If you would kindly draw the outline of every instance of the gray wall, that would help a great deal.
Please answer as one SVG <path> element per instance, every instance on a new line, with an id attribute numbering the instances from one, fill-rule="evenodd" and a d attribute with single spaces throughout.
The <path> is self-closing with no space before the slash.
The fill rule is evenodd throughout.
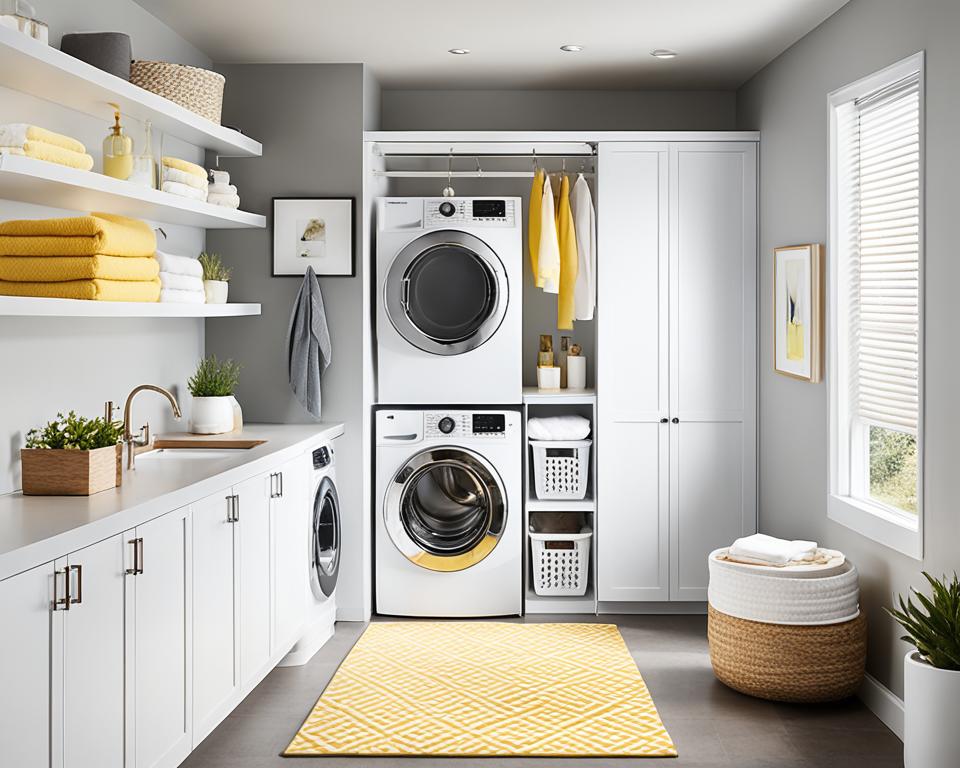
<path id="1" fill-rule="evenodd" d="M 383 90 L 381 128 L 385 130 L 726 130 L 736 128 L 736 97 L 733 91 L 581 91 L 535 90 Z"/>
<path id="2" fill-rule="evenodd" d="M 230 300 L 261 302 L 261 317 L 206 320 L 207 351 L 239 361 L 244 366 L 237 395 L 248 421 L 283 423 L 310 423 L 314 419 L 297 402 L 288 384 L 285 350 L 290 312 L 302 279 L 271 276 L 272 231 L 269 225 L 273 196 L 357 197 L 358 213 L 362 184 L 363 67 L 358 64 L 330 65 L 227 65 L 217 68 L 228 78 L 222 118 L 258 138 L 265 148 L 262 158 L 220 160 L 239 190 L 243 208 L 268 214 L 267 230 L 208 232 L 207 249 L 219 252 L 234 272 L 230 287 Z M 363 367 L 361 341 L 363 292 L 358 226 L 356 233 L 357 278 L 322 278 L 321 284 L 332 341 L 332 363 L 322 379 L 323 420 L 345 422 L 346 434 L 338 440 L 337 468 L 343 515 L 352 519 L 361 515 L 363 460 L 361 442 L 363 403 L 360 384 Z M 356 619 L 362 602 L 361 542 L 349 540 L 349 524 L 345 524 L 338 602 L 341 618 Z"/>
<path id="3" fill-rule="evenodd" d="M 960 567 L 960 515 L 957 510 L 960 480 L 957 470 L 956 434 L 960 433 L 960 402 L 957 398 L 957 335 L 960 331 L 954 289 L 960 281 L 960 260 L 956 255 L 957 180 L 960 176 L 960 158 L 956 150 L 957 126 L 960 122 L 960 92 L 957 88 L 960 54 L 956 39 L 960 24 L 960 4 L 953 0 L 855 0 L 779 57 L 744 86 L 738 94 L 738 127 L 761 130 L 761 234 L 760 527 L 766 534 L 816 539 L 822 544 L 844 550 L 861 571 L 862 599 L 870 624 L 868 672 L 902 697 L 902 656 L 909 647 L 898 640 L 899 631 L 881 609 L 911 585 L 922 586 L 921 567 L 938 574 Z M 927 50 L 926 135 L 926 286 L 925 557 L 922 564 L 876 543 L 827 519 L 828 451 L 827 386 L 800 383 L 772 372 L 772 250 L 776 246 L 802 242 L 826 242 L 828 235 L 828 148 L 827 93 L 923 49 Z"/>

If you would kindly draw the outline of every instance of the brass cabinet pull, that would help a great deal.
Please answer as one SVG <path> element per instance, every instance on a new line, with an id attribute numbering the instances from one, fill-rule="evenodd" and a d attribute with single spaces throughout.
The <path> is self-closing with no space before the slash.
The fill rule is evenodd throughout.
<path id="1" fill-rule="evenodd" d="M 67 598 L 69 602 L 68 604 L 82 604 L 82 566 L 78 564 L 68 566 L 67 581 Z M 69 574 L 71 570 L 76 572 L 77 578 L 77 592 L 75 597 L 71 596 L 69 592 L 69 583 L 70 579 Z"/>

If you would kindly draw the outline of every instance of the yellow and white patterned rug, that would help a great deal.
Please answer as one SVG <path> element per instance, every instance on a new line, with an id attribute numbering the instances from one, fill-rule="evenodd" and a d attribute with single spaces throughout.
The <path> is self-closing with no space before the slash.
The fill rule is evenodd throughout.
<path id="1" fill-rule="evenodd" d="M 350 652 L 284 754 L 288 756 L 354 755 L 373 756 L 502 756 L 633 757 L 678 755 L 634 662 L 616 626 L 589 623 L 537 624 L 475 622 L 397 622 L 371 624 Z"/>

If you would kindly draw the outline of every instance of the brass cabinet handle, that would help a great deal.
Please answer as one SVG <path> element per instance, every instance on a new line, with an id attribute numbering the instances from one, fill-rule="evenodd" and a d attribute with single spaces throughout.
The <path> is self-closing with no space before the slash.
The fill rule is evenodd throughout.
<path id="1" fill-rule="evenodd" d="M 78 564 L 68 566 L 67 573 L 67 596 L 68 604 L 82 604 L 82 566 Z M 77 578 L 77 592 L 75 597 L 70 595 L 69 586 L 70 579 L 69 572 L 71 570 L 76 572 Z"/>

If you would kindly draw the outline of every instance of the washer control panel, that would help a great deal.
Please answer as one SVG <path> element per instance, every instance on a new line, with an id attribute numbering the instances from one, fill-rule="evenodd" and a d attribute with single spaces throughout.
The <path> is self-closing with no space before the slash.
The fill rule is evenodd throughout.
<path id="1" fill-rule="evenodd" d="M 494 412 L 425 412 L 424 417 L 424 438 L 440 439 L 450 437 L 463 437 L 493 439 L 502 439 L 506 437 L 509 428 L 507 414 L 503 412 Z"/>
<path id="2" fill-rule="evenodd" d="M 455 224 L 464 224 L 479 227 L 513 228 L 516 222 L 516 200 L 511 198 L 426 198 L 424 202 L 424 228 L 445 228 Z"/>

